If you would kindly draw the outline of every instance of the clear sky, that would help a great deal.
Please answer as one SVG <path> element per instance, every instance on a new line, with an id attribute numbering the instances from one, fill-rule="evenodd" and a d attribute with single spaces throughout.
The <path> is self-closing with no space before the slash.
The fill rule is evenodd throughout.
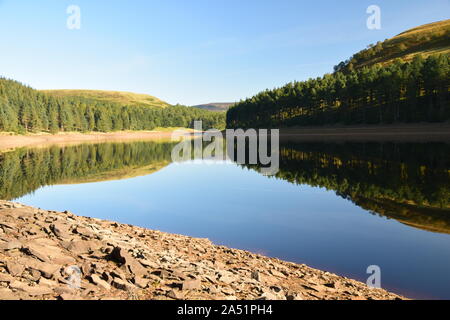
<path id="1" fill-rule="evenodd" d="M 415 26 L 449 18 L 450 0 L 272 0 L 85 0 L 0 0 L 0 25 L 2 36 L 0 44 L 0 75 L 15 79 L 38 89 L 95 89 L 128 91 L 151 94 L 169 102 L 189 105 L 212 102 L 232 102 L 251 96 L 264 89 L 280 86 L 293 80 L 303 80 L 332 71 L 333 66 L 370 44 L 388 38 Z M 381 9 L 382 30 L 369 30 L 366 26 L 368 5 L 378 5 Z M 67 29 L 68 5 L 78 5 L 81 11 L 81 30 Z"/>

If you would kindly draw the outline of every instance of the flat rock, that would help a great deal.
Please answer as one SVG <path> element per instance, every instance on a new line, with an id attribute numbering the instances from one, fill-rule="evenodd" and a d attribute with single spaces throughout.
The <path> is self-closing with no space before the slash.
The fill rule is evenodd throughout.
<path id="1" fill-rule="evenodd" d="M 171 299 L 177 300 L 181 300 L 185 297 L 184 296 L 180 291 L 172 290 L 171 290 L 167 293 L 167 297 Z"/>
<path id="2" fill-rule="evenodd" d="M 79 301 L 86 300 L 83 297 L 67 293 L 64 293 L 59 296 L 59 297 L 61 300 L 70 301 Z"/>
<path id="3" fill-rule="evenodd" d="M 112 286 L 117 289 L 121 290 L 130 291 L 131 291 L 136 288 L 131 284 L 118 278 L 115 278 L 112 282 Z"/>
<path id="4" fill-rule="evenodd" d="M 60 223 L 56 223 L 51 225 L 50 224 L 50 229 L 57 237 L 62 238 L 68 238 L 71 236 L 69 231 L 69 227 L 67 225 Z"/>
<path id="5" fill-rule="evenodd" d="M 199 280 L 184 280 L 182 284 L 182 290 L 194 290 L 201 289 L 201 281 Z"/>
<path id="6" fill-rule="evenodd" d="M 19 299 L 18 296 L 13 293 L 10 289 L 4 288 L 0 288 L 0 300 L 17 300 Z"/>
<path id="7" fill-rule="evenodd" d="M 135 277 L 134 282 L 134 284 L 138 287 L 142 289 L 146 289 L 147 288 L 150 281 L 149 279 L 145 279 L 140 277 Z"/>
<path id="8" fill-rule="evenodd" d="M 6 264 L 7 269 L 10 274 L 11 275 L 17 277 L 17 276 L 21 276 L 25 269 L 25 266 L 16 262 L 8 261 Z"/>
<path id="9" fill-rule="evenodd" d="M 15 279 L 14 277 L 9 274 L 1 273 L 0 274 L 0 283 L 4 282 L 8 283 L 14 281 Z"/>
<path id="10" fill-rule="evenodd" d="M 35 261 L 31 261 L 26 264 L 30 269 L 35 270 L 41 273 L 42 277 L 46 278 L 47 279 L 52 279 L 61 270 L 62 266 L 57 264 L 53 264 L 44 262 Z"/>
<path id="11" fill-rule="evenodd" d="M 100 278 L 97 274 L 92 274 L 94 275 L 91 275 L 92 282 L 97 285 L 104 289 L 109 291 L 111 288 L 110 284 L 109 284 L 104 280 Z"/>
<path id="12" fill-rule="evenodd" d="M 10 283 L 9 287 L 13 289 L 16 289 L 22 291 L 31 296 L 41 296 L 53 294 L 53 290 L 51 288 L 44 286 L 30 286 L 18 281 L 15 281 Z"/>

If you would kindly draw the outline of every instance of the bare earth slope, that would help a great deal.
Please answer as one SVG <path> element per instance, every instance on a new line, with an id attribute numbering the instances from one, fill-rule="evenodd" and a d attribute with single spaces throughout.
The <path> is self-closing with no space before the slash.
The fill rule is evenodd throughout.
<path id="1" fill-rule="evenodd" d="M 62 299 L 66 300 L 87 299 L 217 299 L 224 300 L 247 299 L 307 300 L 328 299 L 402 299 L 381 289 L 369 289 L 365 284 L 305 266 L 286 262 L 243 251 L 214 245 L 208 240 L 176 235 L 90 218 L 79 217 L 67 212 L 46 211 L 0 200 L 0 299 Z"/>

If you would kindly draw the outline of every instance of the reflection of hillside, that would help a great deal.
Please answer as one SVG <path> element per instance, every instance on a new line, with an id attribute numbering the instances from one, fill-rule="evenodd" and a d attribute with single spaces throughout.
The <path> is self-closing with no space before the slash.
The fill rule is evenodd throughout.
<path id="1" fill-rule="evenodd" d="M 450 233 L 450 145 L 443 143 L 424 143 L 420 144 L 410 143 L 320 143 L 311 142 L 295 143 L 291 142 L 282 145 L 280 149 L 280 170 L 276 177 L 297 184 L 306 184 L 333 190 L 339 195 L 353 202 L 364 209 L 399 221 L 405 224 L 426 230 Z"/>
<path id="2" fill-rule="evenodd" d="M 120 180 L 124 180 L 147 175 L 152 174 L 164 168 L 170 164 L 169 160 L 164 162 L 151 164 L 147 166 L 141 167 L 128 167 L 116 169 L 106 172 L 95 173 L 90 175 L 89 174 L 83 177 L 78 177 L 73 179 L 65 180 L 61 180 L 58 184 L 62 185 L 73 184 L 78 184 L 100 182 Z"/>
<path id="3" fill-rule="evenodd" d="M 7 200 L 17 198 L 32 192 L 43 186 L 49 185 L 82 183 L 124 179 L 150 174 L 159 170 L 171 163 L 171 151 L 174 145 L 173 143 L 154 142 L 135 142 L 129 143 L 82 144 L 73 146 L 29 149 L 20 149 L 10 152 L 0 154 L 0 198 Z"/>
<path id="4" fill-rule="evenodd" d="M 373 199 L 357 198 L 358 197 L 352 199 L 353 202 L 364 209 L 385 217 L 396 220 L 406 225 L 420 229 L 430 231 L 450 234 L 450 213 L 448 209 L 441 209 L 421 207 L 413 205 L 405 204 L 385 199 Z"/>

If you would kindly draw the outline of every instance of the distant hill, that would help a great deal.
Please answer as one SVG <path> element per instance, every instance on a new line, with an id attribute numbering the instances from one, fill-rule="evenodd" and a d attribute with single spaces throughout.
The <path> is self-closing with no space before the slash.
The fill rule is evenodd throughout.
<path id="1" fill-rule="evenodd" d="M 14 80 L 4 78 L 0 76 L 0 132 L 17 133 L 21 134 L 47 132 L 53 133 L 64 132 L 102 132 L 152 130 L 159 128 L 190 128 L 195 120 L 203 121 L 203 127 L 209 129 L 214 128 L 223 129 L 225 125 L 225 113 L 213 112 L 179 105 L 171 106 L 160 100 L 147 95 L 139 95 L 121 92 L 75 90 L 39 91 Z"/>
<path id="2" fill-rule="evenodd" d="M 410 61 L 419 54 L 426 58 L 431 55 L 438 54 L 450 54 L 450 20 L 445 20 L 424 25 L 405 31 L 394 37 L 370 46 L 366 49 L 359 52 L 354 55 L 348 60 L 343 62 L 334 68 L 336 71 L 346 69 L 359 69 L 365 66 L 371 66 L 377 64 L 388 65 L 395 61 L 395 59 L 400 59 L 406 62 Z"/>
<path id="3" fill-rule="evenodd" d="M 117 103 L 122 105 L 135 106 L 139 106 L 160 107 L 164 108 L 169 106 L 169 104 L 155 97 L 145 94 L 140 94 L 128 92 L 114 91 L 92 90 L 43 90 L 41 91 L 53 96 L 58 97 L 79 98 L 83 98 L 102 102 Z"/>
<path id="4" fill-rule="evenodd" d="M 220 112 L 224 112 L 228 110 L 230 107 L 234 105 L 234 103 L 210 103 L 208 104 L 199 105 L 193 106 L 193 107 L 205 110 Z"/>

